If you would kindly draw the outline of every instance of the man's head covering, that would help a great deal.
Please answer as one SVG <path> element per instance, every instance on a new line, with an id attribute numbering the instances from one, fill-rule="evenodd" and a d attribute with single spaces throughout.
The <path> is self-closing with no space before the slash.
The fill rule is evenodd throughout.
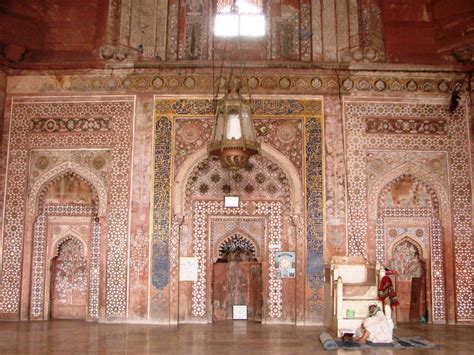
<path id="1" fill-rule="evenodd" d="M 371 317 L 376 315 L 377 313 L 377 312 L 381 311 L 381 309 L 378 304 L 374 302 L 375 303 L 370 304 L 369 307 L 369 312 L 368 316 Z"/>

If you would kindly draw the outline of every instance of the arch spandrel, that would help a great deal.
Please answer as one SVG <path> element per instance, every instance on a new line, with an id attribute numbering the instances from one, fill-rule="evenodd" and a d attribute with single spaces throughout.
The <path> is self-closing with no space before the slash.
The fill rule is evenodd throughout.
<path id="1" fill-rule="evenodd" d="M 368 213 L 369 220 L 375 221 L 377 218 L 377 212 L 379 207 L 378 203 L 381 195 L 388 185 L 399 178 L 404 175 L 409 175 L 426 185 L 432 188 L 436 195 L 439 202 L 439 216 L 443 219 L 443 211 L 448 211 L 449 201 L 449 194 L 445 187 L 433 176 L 422 169 L 412 164 L 408 163 L 409 164 L 404 164 L 393 169 L 379 178 L 373 185 L 368 185 L 368 194 L 369 198 Z"/>
<path id="2" fill-rule="evenodd" d="M 107 190 L 105 185 L 101 178 L 88 169 L 72 161 L 68 161 L 56 166 L 38 178 L 32 186 L 29 192 L 28 206 L 28 212 L 31 217 L 36 216 L 39 212 L 39 201 L 43 190 L 48 187 L 48 184 L 64 174 L 73 173 L 90 185 L 97 195 L 98 201 L 98 215 L 101 217 L 105 216 L 107 207 Z"/>
<path id="3" fill-rule="evenodd" d="M 303 189 L 300 177 L 292 162 L 284 155 L 268 144 L 261 143 L 261 155 L 277 165 L 287 176 L 290 187 L 290 208 L 293 214 L 301 214 L 304 206 Z M 175 215 L 183 215 L 186 203 L 186 185 L 194 169 L 197 165 L 208 157 L 207 147 L 202 147 L 189 156 L 182 164 L 176 175 L 173 193 L 173 198 L 174 204 L 173 209 Z"/>

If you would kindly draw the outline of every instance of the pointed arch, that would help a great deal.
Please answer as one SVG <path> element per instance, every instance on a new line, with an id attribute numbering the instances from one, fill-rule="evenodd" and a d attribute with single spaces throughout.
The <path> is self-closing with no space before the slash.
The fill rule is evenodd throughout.
<path id="1" fill-rule="evenodd" d="M 89 169 L 81 165 L 71 161 L 67 161 L 55 167 L 44 174 L 32 185 L 29 192 L 28 209 L 32 216 L 36 216 L 39 212 L 41 194 L 57 179 L 67 174 L 71 174 L 75 175 L 89 185 L 93 190 L 97 196 L 98 202 L 98 216 L 105 216 L 107 204 L 107 190 L 105 185 L 101 178 Z"/>
<path id="2" fill-rule="evenodd" d="M 377 219 L 378 203 L 380 195 L 387 186 L 394 181 L 404 175 L 410 175 L 432 189 L 435 193 L 439 202 L 439 215 L 442 219 L 444 213 L 442 212 L 448 210 L 449 198 L 449 194 L 446 188 L 431 174 L 425 171 L 412 163 L 405 163 L 404 165 L 398 166 L 382 176 L 373 184 L 368 186 L 368 194 L 369 198 L 368 209 L 368 215 L 369 219 L 374 221 Z"/>
<path id="3" fill-rule="evenodd" d="M 221 256 L 221 249 L 226 243 L 230 243 L 234 239 L 239 236 L 243 239 L 249 244 L 250 244 L 253 249 L 253 253 L 256 259 L 260 262 L 262 261 L 262 257 L 260 248 L 258 242 L 254 238 L 243 231 L 239 229 L 231 232 L 222 237 L 215 243 L 213 253 L 212 251 L 213 257 L 213 262 L 217 261 Z"/>
<path id="4" fill-rule="evenodd" d="M 301 214 L 303 211 L 304 200 L 301 179 L 296 169 L 290 159 L 268 144 L 261 143 L 261 155 L 278 165 L 287 176 L 290 186 L 290 207 L 293 214 Z M 184 213 L 186 194 L 186 184 L 195 166 L 208 157 L 207 147 L 202 147 L 189 156 L 183 163 L 175 176 L 175 188 L 173 192 L 174 210 L 174 214 L 181 215 Z"/>
<path id="5" fill-rule="evenodd" d="M 50 259 L 54 258 L 54 257 L 58 256 L 59 250 L 62 244 L 67 241 L 71 239 L 76 239 L 82 246 L 84 255 L 88 255 L 88 247 L 87 243 L 81 235 L 80 235 L 76 232 L 71 230 L 67 230 L 59 236 L 54 239 L 51 244 L 52 245 Z"/>
<path id="6" fill-rule="evenodd" d="M 409 235 L 405 234 L 402 234 L 390 243 L 387 248 L 387 260 L 389 260 L 393 258 L 393 253 L 399 245 L 405 242 L 408 242 L 412 244 L 417 249 L 419 253 L 421 258 L 427 258 L 429 257 L 428 252 L 424 246 L 414 239 Z"/>

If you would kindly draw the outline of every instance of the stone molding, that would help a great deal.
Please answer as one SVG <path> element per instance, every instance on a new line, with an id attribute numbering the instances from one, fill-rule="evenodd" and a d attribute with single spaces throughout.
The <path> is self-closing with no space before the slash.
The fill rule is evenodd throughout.
<path id="1" fill-rule="evenodd" d="M 278 69 L 278 73 L 268 69 L 257 70 L 247 69 L 245 74 L 241 75 L 253 94 L 314 94 L 318 95 L 327 94 L 337 94 L 346 95 L 356 93 L 448 94 L 455 90 L 468 88 L 464 73 L 450 72 L 426 72 L 422 70 L 418 72 L 410 70 L 397 72 L 387 71 L 332 70 L 313 68 L 308 69 Z M 214 92 L 213 83 L 213 71 L 209 69 L 184 69 L 183 70 L 169 69 L 158 71 L 151 69 L 142 73 L 132 72 L 120 74 L 110 74 L 110 70 L 97 71 L 97 74 L 73 75 L 17 75 L 8 77 L 7 93 L 14 94 L 52 92 L 56 93 L 87 92 L 106 92 L 110 93 L 127 92 L 153 92 L 159 94 L 177 94 L 181 93 L 198 94 L 208 94 Z"/>

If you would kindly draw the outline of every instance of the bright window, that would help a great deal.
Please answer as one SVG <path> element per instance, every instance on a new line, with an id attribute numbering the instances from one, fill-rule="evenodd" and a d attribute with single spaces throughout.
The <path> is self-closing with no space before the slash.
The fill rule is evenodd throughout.
<path id="1" fill-rule="evenodd" d="M 237 0 L 235 4 L 236 8 L 235 11 L 231 11 L 233 5 L 232 0 L 218 0 L 214 28 L 215 35 L 219 37 L 235 37 L 239 36 L 244 37 L 261 37 L 265 35 L 265 17 L 263 13 L 263 0 Z"/>

